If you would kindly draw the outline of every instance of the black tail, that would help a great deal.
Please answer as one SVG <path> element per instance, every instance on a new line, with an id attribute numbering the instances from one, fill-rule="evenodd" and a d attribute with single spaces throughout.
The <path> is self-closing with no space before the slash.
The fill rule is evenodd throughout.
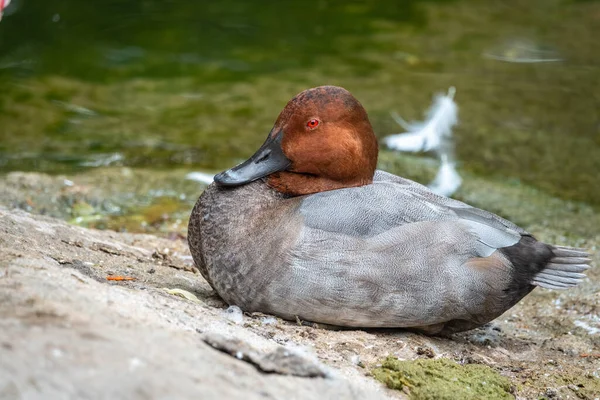
<path id="1" fill-rule="evenodd" d="M 523 235 L 520 241 L 515 245 L 499 249 L 513 265 L 513 279 L 506 291 L 525 295 L 536 286 L 552 289 L 565 289 L 576 286 L 586 277 L 582 272 L 588 269 L 591 261 L 589 254 L 584 249 L 549 245 L 538 241 L 530 235 Z"/>

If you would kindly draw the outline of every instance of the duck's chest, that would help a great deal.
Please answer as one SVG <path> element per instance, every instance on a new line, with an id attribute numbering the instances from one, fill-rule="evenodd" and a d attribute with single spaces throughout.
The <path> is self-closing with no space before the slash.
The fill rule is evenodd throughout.
<path id="1" fill-rule="evenodd" d="M 295 243 L 301 229 L 301 218 L 296 211 L 300 199 L 285 198 L 259 181 L 236 188 L 220 188 L 213 184 L 208 187 L 198 200 L 191 214 L 188 233 L 188 240 L 194 261 L 204 277 L 211 285 L 228 303 L 242 306 L 259 301 L 262 289 L 277 276 L 277 272 L 287 261 L 289 251 Z"/>

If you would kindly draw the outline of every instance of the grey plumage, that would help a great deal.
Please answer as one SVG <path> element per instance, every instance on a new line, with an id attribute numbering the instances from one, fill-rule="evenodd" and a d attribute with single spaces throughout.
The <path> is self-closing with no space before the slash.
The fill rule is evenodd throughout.
<path id="1" fill-rule="evenodd" d="M 196 205 L 190 219 L 189 242 L 194 259 L 203 275 L 226 301 L 248 311 L 262 311 L 290 319 L 294 318 L 336 325 L 359 327 L 406 327 L 423 329 L 429 333 L 450 332 L 472 328 L 494 319 L 516 303 L 537 285 L 556 289 L 574 286 L 582 280 L 589 261 L 584 250 L 550 246 L 537 241 L 521 228 L 496 215 L 435 194 L 420 184 L 377 170 L 373 184 L 289 198 L 270 189 L 261 181 L 234 188 L 209 186 Z"/>

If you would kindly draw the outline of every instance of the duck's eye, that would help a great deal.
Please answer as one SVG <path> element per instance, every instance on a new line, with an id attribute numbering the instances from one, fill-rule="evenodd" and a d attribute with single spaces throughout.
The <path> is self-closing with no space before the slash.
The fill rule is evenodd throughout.
<path id="1" fill-rule="evenodd" d="M 315 119 L 312 119 L 307 122 L 307 126 L 309 129 L 313 129 L 317 127 L 319 124 L 319 120 Z"/>

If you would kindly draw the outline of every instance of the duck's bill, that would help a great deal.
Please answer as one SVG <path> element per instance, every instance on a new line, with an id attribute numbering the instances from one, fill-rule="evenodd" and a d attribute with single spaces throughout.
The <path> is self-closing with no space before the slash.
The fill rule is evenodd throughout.
<path id="1" fill-rule="evenodd" d="M 217 185 L 224 186 L 237 186 L 252 182 L 276 172 L 285 170 L 290 167 L 291 162 L 285 155 L 281 146 L 283 132 L 281 131 L 273 137 L 270 135 L 264 143 L 254 155 L 244 162 L 238 165 L 233 168 L 220 173 L 214 177 L 214 181 Z"/>

